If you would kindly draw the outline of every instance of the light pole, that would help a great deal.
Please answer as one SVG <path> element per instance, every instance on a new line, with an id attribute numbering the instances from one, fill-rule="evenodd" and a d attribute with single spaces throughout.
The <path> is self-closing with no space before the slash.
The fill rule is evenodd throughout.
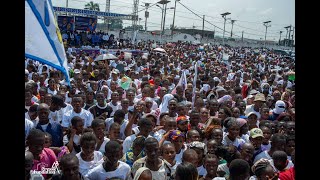
<path id="1" fill-rule="evenodd" d="M 68 8 L 68 0 L 66 0 L 66 8 Z M 66 17 L 68 14 L 66 9 L 66 11 Z"/>
<path id="2" fill-rule="evenodd" d="M 162 31 L 163 18 L 164 10 L 164 9 L 157 4 L 156 6 L 160 8 L 162 12 L 161 21 L 161 26 L 160 31 Z"/>
<path id="3" fill-rule="evenodd" d="M 171 36 L 173 36 L 173 33 L 175 20 L 176 6 L 177 1 L 181 1 L 179 0 L 175 0 L 174 12 L 173 21 L 172 25 Z"/>
<path id="4" fill-rule="evenodd" d="M 236 20 L 231 20 L 232 27 L 231 30 L 231 37 L 232 39 L 233 31 L 233 25 Z"/>
<path id="5" fill-rule="evenodd" d="M 279 46 L 280 46 L 281 42 L 281 35 L 283 31 L 280 31 Z"/>
<path id="6" fill-rule="evenodd" d="M 228 12 L 225 13 L 221 14 L 224 19 L 224 24 L 223 37 L 223 46 L 224 44 L 225 29 L 226 17 L 226 16 L 232 14 Z"/>
<path id="7" fill-rule="evenodd" d="M 266 27 L 265 38 L 264 46 L 266 49 L 266 43 L 267 29 L 269 27 L 270 27 L 272 26 L 268 24 L 272 21 L 265 21 L 264 23 L 263 21 L 263 25 Z"/>
<path id="8" fill-rule="evenodd" d="M 165 25 L 165 18 L 166 14 L 167 4 L 171 1 L 166 0 L 162 0 L 156 3 L 161 4 L 162 4 L 163 8 L 162 6 L 163 21 L 162 19 L 163 22 L 161 23 L 162 25 L 162 33 L 160 34 L 163 34 Z M 158 7 L 160 7 L 159 5 Z"/>
<path id="9" fill-rule="evenodd" d="M 146 10 L 145 13 L 145 32 L 147 32 L 147 20 L 149 17 L 149 15 L 148 8 L 150 4 L 149 3 L 145 3 Z"/>

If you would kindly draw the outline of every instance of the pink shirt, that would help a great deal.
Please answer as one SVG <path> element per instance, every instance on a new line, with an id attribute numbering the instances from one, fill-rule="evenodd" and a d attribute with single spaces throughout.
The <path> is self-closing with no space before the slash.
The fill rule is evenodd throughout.
<path id="1" fill-rule="evenodd" d="M 57 158 L 55 154 L 52 150 L 48 148 L 44 148 L 39 156 L 40 156 L 40 160 L 35 160 L 34 158 L 33 162 L 34 164 L 31 170 L 41 171 L 42 167 L 47 168 L 51 168 L 53 164 L 53 163 L 57 161 Z M 46 174 L 42 174 L 45 179 L 47 175 Z M 32 171 L 31 172 L 32 174 Z"/>

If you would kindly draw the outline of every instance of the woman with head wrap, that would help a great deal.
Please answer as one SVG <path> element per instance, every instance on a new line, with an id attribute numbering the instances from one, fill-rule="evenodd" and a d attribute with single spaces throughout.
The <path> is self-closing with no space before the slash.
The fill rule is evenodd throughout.
<path id="1" fill-rule="evenodd" d="M 246 142 L 250 142 L 249 140 L 249 136 L 248 132 L 249 128 L 247 122 L 248 121 L 242 118 L 238 118 L 235 120 L 239 123 L 240 127 L 240 131 L 239 134 L 240 138 L 244 140 Z"/>
<path id="2" fill-rule="evenodd" d="M 231 99 L 233 98 L 229 95 L 224 95 L 224 96 L 218 99 L 218 103 L 222 105 L 224 105 L 231 109 L 234 105 L 236 103 Z"/>
<path id="3" fill-rule="evenodd" d="M 101 90 L 104 94 L 106 98 L 106 100 L 110 100 L 111 98 L 112 91 L 111 91 L 107 85 L 102 85 L 100 88 L 100 92 Z"/>
<path id="4" fill-rule="evenodd" d="M 160 105 L 159 104 L 160 113 L 167 112 L 169 111 L 168 106 L 170 100 L 174 98 L 175 97 L 171 94 L 167 94 L 165 95 L 164 95 L 163 99 Z"/>

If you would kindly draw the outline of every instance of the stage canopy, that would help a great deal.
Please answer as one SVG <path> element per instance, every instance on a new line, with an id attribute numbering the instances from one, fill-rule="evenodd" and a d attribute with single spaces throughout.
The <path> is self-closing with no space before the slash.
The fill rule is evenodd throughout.
<path id="1" fill-rule="evenodd" d="M 53 7 L 54 11 L 59 14 L 61 15 L 63 13 L 68 13 L 68 15 L 75 15 L 90 16 L 107 17 L 109 18 L 107 19 L 116 19 L 129 20 L 133 20 L 134 16 L 133 15 L 121 14 L 106 12 L 97 11 L 81 9 L 68 8 L 62 7 Z"/>

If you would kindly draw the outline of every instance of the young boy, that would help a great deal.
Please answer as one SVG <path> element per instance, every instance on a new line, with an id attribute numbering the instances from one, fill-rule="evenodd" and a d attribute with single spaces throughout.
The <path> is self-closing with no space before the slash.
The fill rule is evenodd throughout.
<path id="1" fill-rule="evenodd" d="M 91 132 L 87 132 L 82 135 L 80 139 L 81 152 L 77 153 L 76 155 L 79 160 L 79 170 L 82 175 L 85 176 L 89 171 L 90 170 L 99 165 L 102 164 L 103 160 L 103 155 L 101 152 L 97 151 L 95 151 L 97 142 L 97 139 L 95 135 Z"/>
<path id="2" fill-rule="evenodd" d="M 133 163 L 138 159 L 145 157 L 144 146 L 145 137 L 141 136 L 138 136 L 133 142 L 132 146 L 123 156 L 121 161 L 125 162 L 126 163 L 131 167 L 132 167 Z"/>
<path id="3" fill-rule="evenodd" d="M 37 171 L 41 171 L 42 168 L 51 168 L 53 164 L 57 161 L 57 158 L 55 154 L 52 150 L 48 148 L 44 148 L 45 140 L 45 133 L 38 129 L 32 129 L 28 135 L 26 144 L 28 145 L 29 150 L 32 154 L 34 158 L 33 163 L 32 169 L 31 170 Z M 44 178 L 49 178 L 49 175 L 45 174 L 42 174 Z"/>
<path id="4" fill-rule="evenodd" d="M 109 133 L 108 137 L 110 140 L 114 140 L 120 143 L 121 145 L 123 142 L 123 141 L 120 137 L 120 130 L 121 126 L 116 122 L 113 122 L 115 123 L 112 123 L 109 129 Z"/>
<path id="5" fill-rule="evenodd" d="M 59 166 L 61 170 L 60 173 L 56 174 L 53 175 L 52 180 L 63 180 L 67 179 L 78 180 L 88 180 L 87 178 L 82 175 L 81 174 L 79 171 L 79 161 L 77 157 L 73 154 L 67 154 L 63 156 L 59 162 Z"/>
<path id="6" fill-rule="evenodd" d="M 71 119 L 71 125 L 72 125 L 68 132 L 68 134 L 63 137 L 63 141 L 64 145 L 66 145 L 71 153 L 75 155 L 75 154 L 79 153 L 81 149 L 80 146 L 80 138 L 83 133 L 84 127 L 84 123 L 82 119 L 80 117 L 76 116 Z"/>
<path id="7" fill-rule="evenodd" d="M 204 159 L 204 166 L 206 170 L 207 173 L 201 178 L 199 179 L 202 180 L 211 180 L 215 178 L 216 176 L 217 178 L 217 174 L 218 162 L 219 162 L 218 157 L 214 154 L 207 154 Z"/>
<path id="8" fill-rule="evenodd" d="M 122 146 L 116 141 L 111 140 L 106 144 L 105 149 L 105 154 L 106 158 L 103 163 L 94 168 L 90 170 L 87 176 L 89 179 L 102 180 L 113 178 L 118 177 L 116 178 L 122 179 L 126 179 L 129 177 L 131 170 L 130 166 L 125 163 L 121 161 L 119 161 L 122 155 Z"/>
<path id="9" fill-rule="evenodd" d="M 175 161 L 176 152 L 174 144 L 170 143 L 166 143 L 168 144 L 163 144 L 161 147 L 161 154 L 164 160 L 166 161 L 170 168 L 172 173 L 174 173 L 179 163 L 177 163 L 176 159 Z"/>

